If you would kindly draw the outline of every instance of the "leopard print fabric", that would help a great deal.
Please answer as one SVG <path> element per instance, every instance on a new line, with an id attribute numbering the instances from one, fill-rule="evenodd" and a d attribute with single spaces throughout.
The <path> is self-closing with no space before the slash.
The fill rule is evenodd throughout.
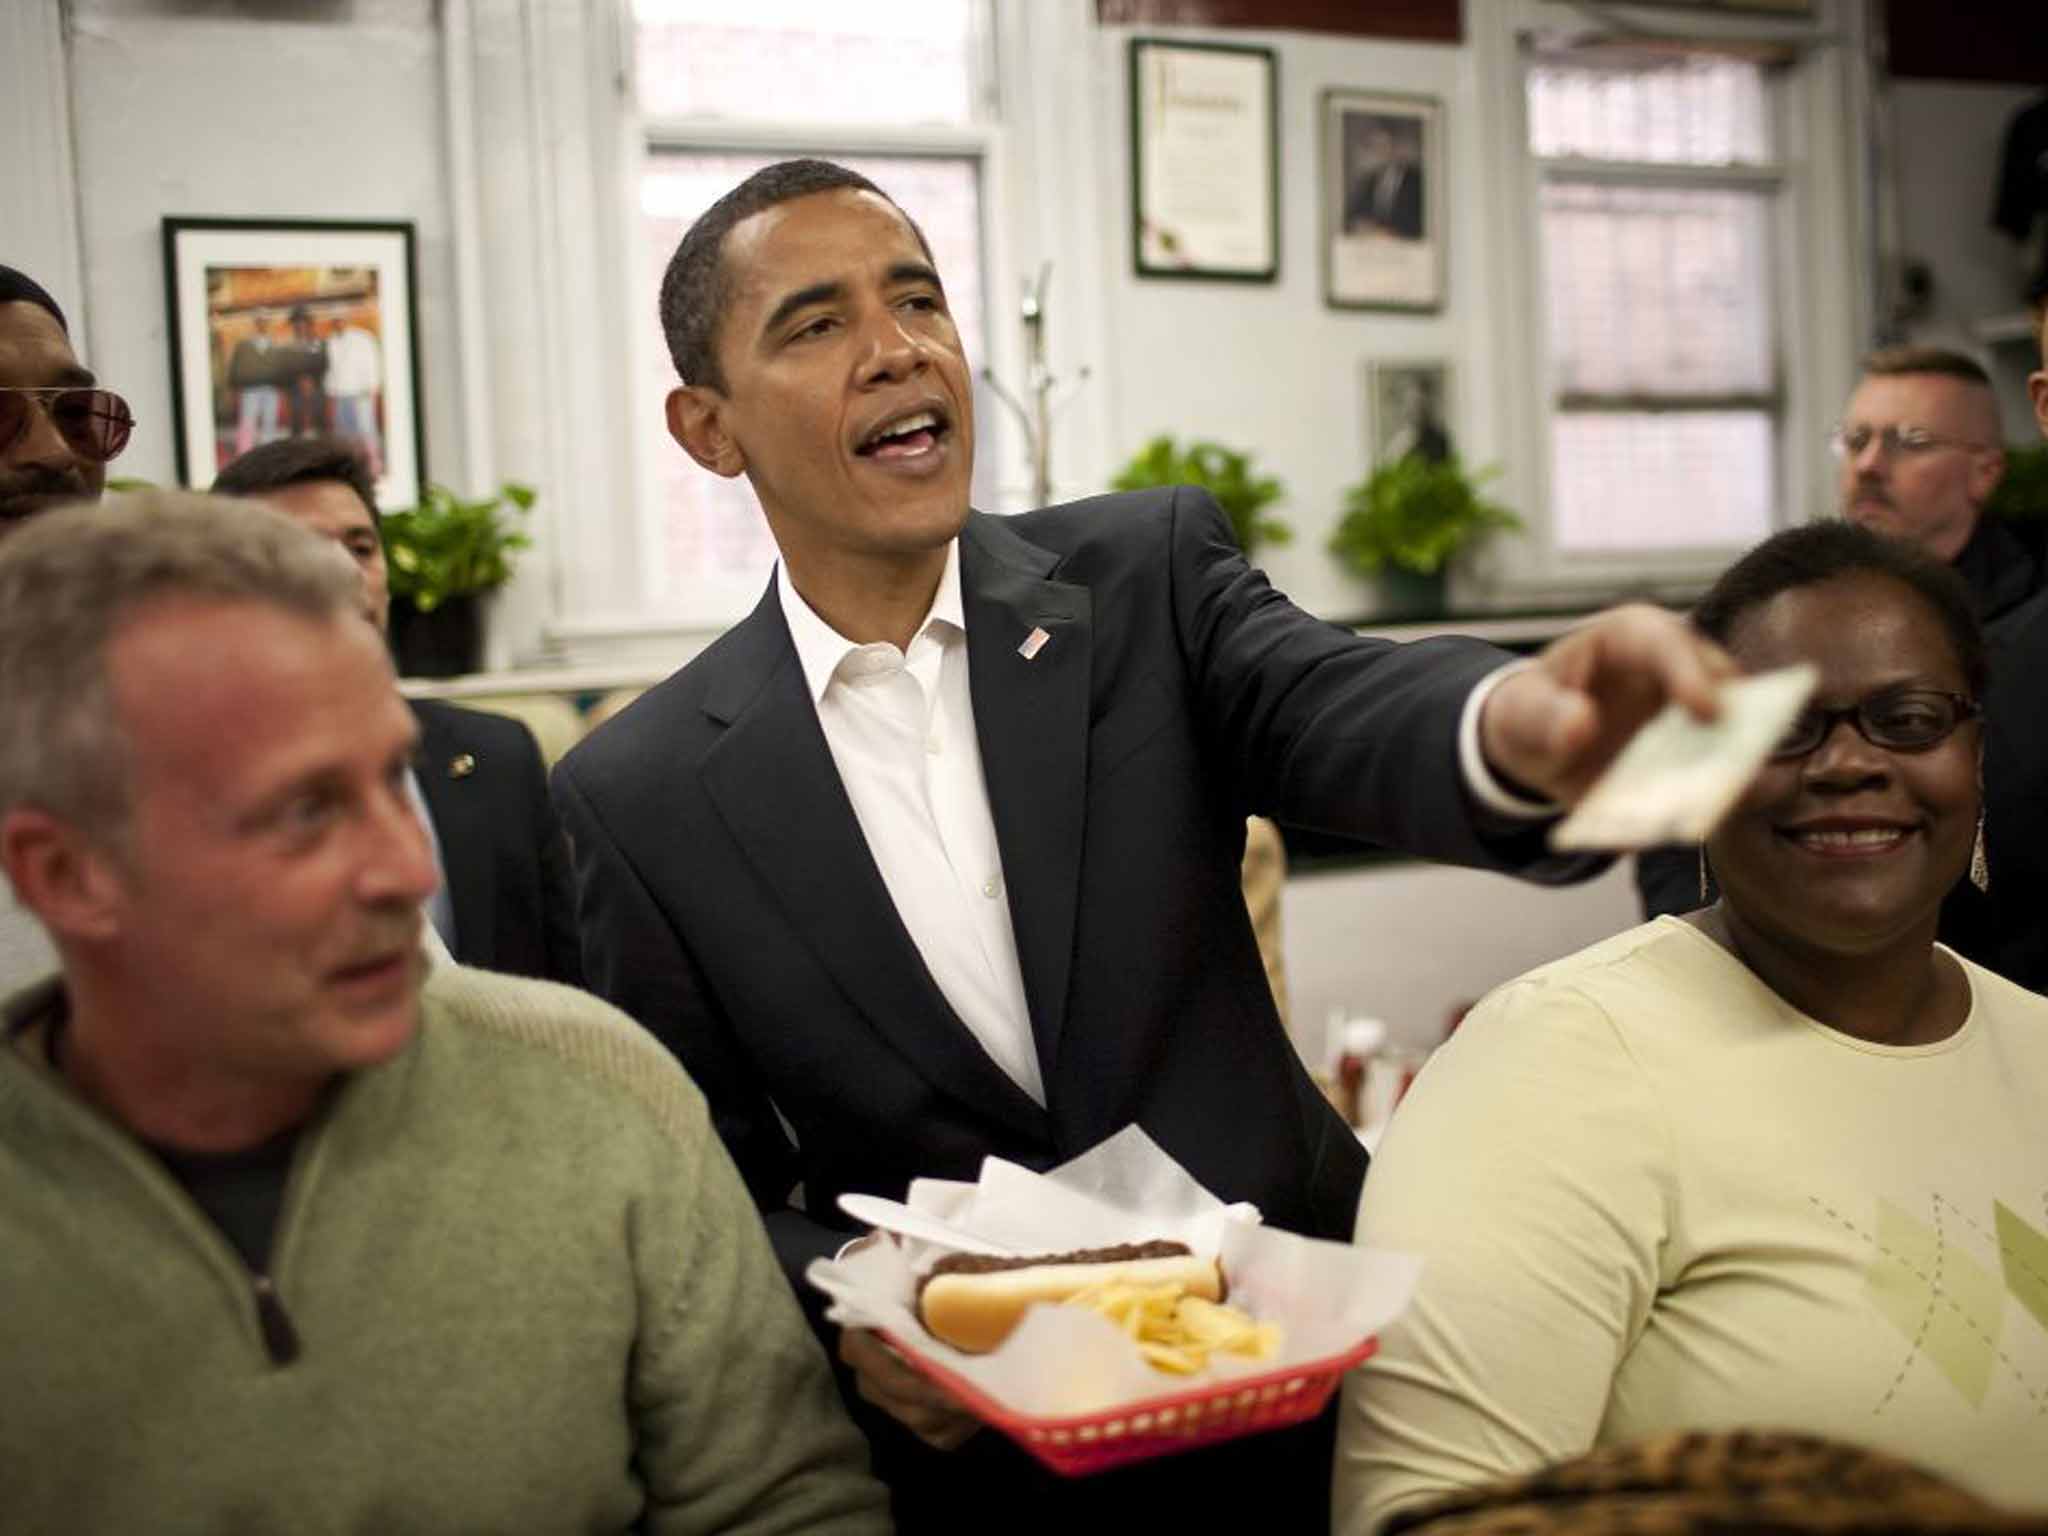
<path id="1" fill-rule="evenodd" d="M 1517 1479 L 1459 1494 L 1395 1515 L 1383 1528 L 1384 1536 L 1657 1536 L 1715 1536 L 1749 1533 L 1959 1536 L 2048 1535 L 2048 1516 L 2026 1516 L 1994 1508 L 1929 1472 L 1883 1454 L 1808 1435 L 1769 1431 L 1676 1432 L 1632 1445 L 1605 1448 Z"/>

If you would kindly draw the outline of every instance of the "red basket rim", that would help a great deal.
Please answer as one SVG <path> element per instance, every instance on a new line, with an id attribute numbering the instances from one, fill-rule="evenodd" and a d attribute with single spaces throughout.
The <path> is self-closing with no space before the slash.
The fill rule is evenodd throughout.
<path id="1" fill-rule="evenodd" d="M 1112 1418 L 1160 1413 L 1224 1395 L 1276 1385 L 1292 1379 L 1321 1376 L 1348 1370 L 1372 1356 L 1378 1348 L 1378 1335 L 1371 1335 L 1337 1354 L 1268 1371 L 1208 1381 L 1201 1386 L 1112 1405 L 1077 1414 L 1053 1416 L 1031 1416 L 1008 1408 L 953 1370 L 933 1360 L 892 1332 L 882 1329 L 882 1335 L 913 1368 L 942 1386 L 987 1422 L 1002 1429 L 1043 1431 L 1074 1430 Z"/>

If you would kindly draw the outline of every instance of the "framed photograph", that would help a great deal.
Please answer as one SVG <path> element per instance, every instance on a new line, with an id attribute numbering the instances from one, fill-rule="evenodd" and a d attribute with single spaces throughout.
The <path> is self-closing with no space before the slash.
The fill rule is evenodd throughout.
<path id="1" fill-rule="evenodd" d="M 1328 90 L 1322 96 L 1323 226 L 1326 302 L 1333 307 L 1435 311 L 1445 299 L 1445 205 L 1442 104 L 1434 98 L 1379 92 Z"/>
<path id="2" fill-rule="evenodd" d="M 1371 466 L 1375 468 L 1411 454 L 1439 463 L 1458 452 L 1452 429 L 1451 368 L 1441 360 L 1372 361 L 1366 365 L 1367 427 Z"/>
<path id="3" fill-rule="evenodd" d="M 163 230 L 179 476 L 184 484 L 204 490 L 226 463 L 260 443 L 314 432 L 336 435 L 358 444 L 373 474 L 380 510 L 416 505 L 425 473 L 418 369 L 414 230 L 412 224 L 165 218 Z"/>
<path id="4" fill-rule="evenodd" d="M 1138 276 L 1273 282 L 1279 264 L 1276 57 L 1268 48 L 1133 38 L 1130 44 L 1134 267 Z"/>

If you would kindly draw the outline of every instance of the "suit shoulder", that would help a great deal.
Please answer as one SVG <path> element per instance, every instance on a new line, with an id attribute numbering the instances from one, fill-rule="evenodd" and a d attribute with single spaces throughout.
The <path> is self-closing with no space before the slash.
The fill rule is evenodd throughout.
<path id="1" fill-rule="evenodd" d="M 1215 544 L 1221 552 L 1235 552 L 1236 544 L 1222 511 L 1208 493 L 1196 487 L 1178 486 L 1106 494 L 989 521 L 1022 539 L 1066 557 L 1081 557 L 1092 563 L 1163 563 L 1174 549 L 1192 540 L 1197 544 Z"/>
<path id="2" fill-rule="evenodd" d="M 580 780 L 657 768 L 661 757 L 672 763 L 672 754 L 692 738 L 691 733 L 705 728 L 704 704 L 722 677 L 729 673 L 733 631 L 729 630 L 698 655 L 654 685 L 595 728 L 565 754 L 556 769 Z M 650 742 L 660 742 L 660 756 L 650 751 Z"/>
<path id="3" fill-rule="evenodd" d="M 534 1055 L 614 1096 L 638 1105 L 666 1137 L 689 1145 L 703 1138 L 709 1115 L 701 1093 L 671 1054 L 622 1011 L 586 992 L 553 982 L 442 963 L 430 975 L 421 994 L 427 1027 L 458 1033 L 485 1057 Z"/>

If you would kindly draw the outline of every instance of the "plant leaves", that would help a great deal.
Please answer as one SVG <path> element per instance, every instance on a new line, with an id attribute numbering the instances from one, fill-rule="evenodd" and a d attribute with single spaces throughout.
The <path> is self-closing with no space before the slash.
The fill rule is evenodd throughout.
<path id="1" fill-rule="evenodd" d="M 1285 497 L 1285 486 L 1276 476 L 1252 476 L 1251 455 L 1208 440 L 1191 441 L 1183 452 L 1169 434 L 1152 438 L 1111 481 L 1111 489 L 1124 491 L 1191 484 L 1209 492 L 1229 518 L 1235 539 L 1248 556 L 1259 543 L 1285 544 L 1292 538 L 1292 529 L 1280 519 L 1261 515 L 1265 507 Z"/>

